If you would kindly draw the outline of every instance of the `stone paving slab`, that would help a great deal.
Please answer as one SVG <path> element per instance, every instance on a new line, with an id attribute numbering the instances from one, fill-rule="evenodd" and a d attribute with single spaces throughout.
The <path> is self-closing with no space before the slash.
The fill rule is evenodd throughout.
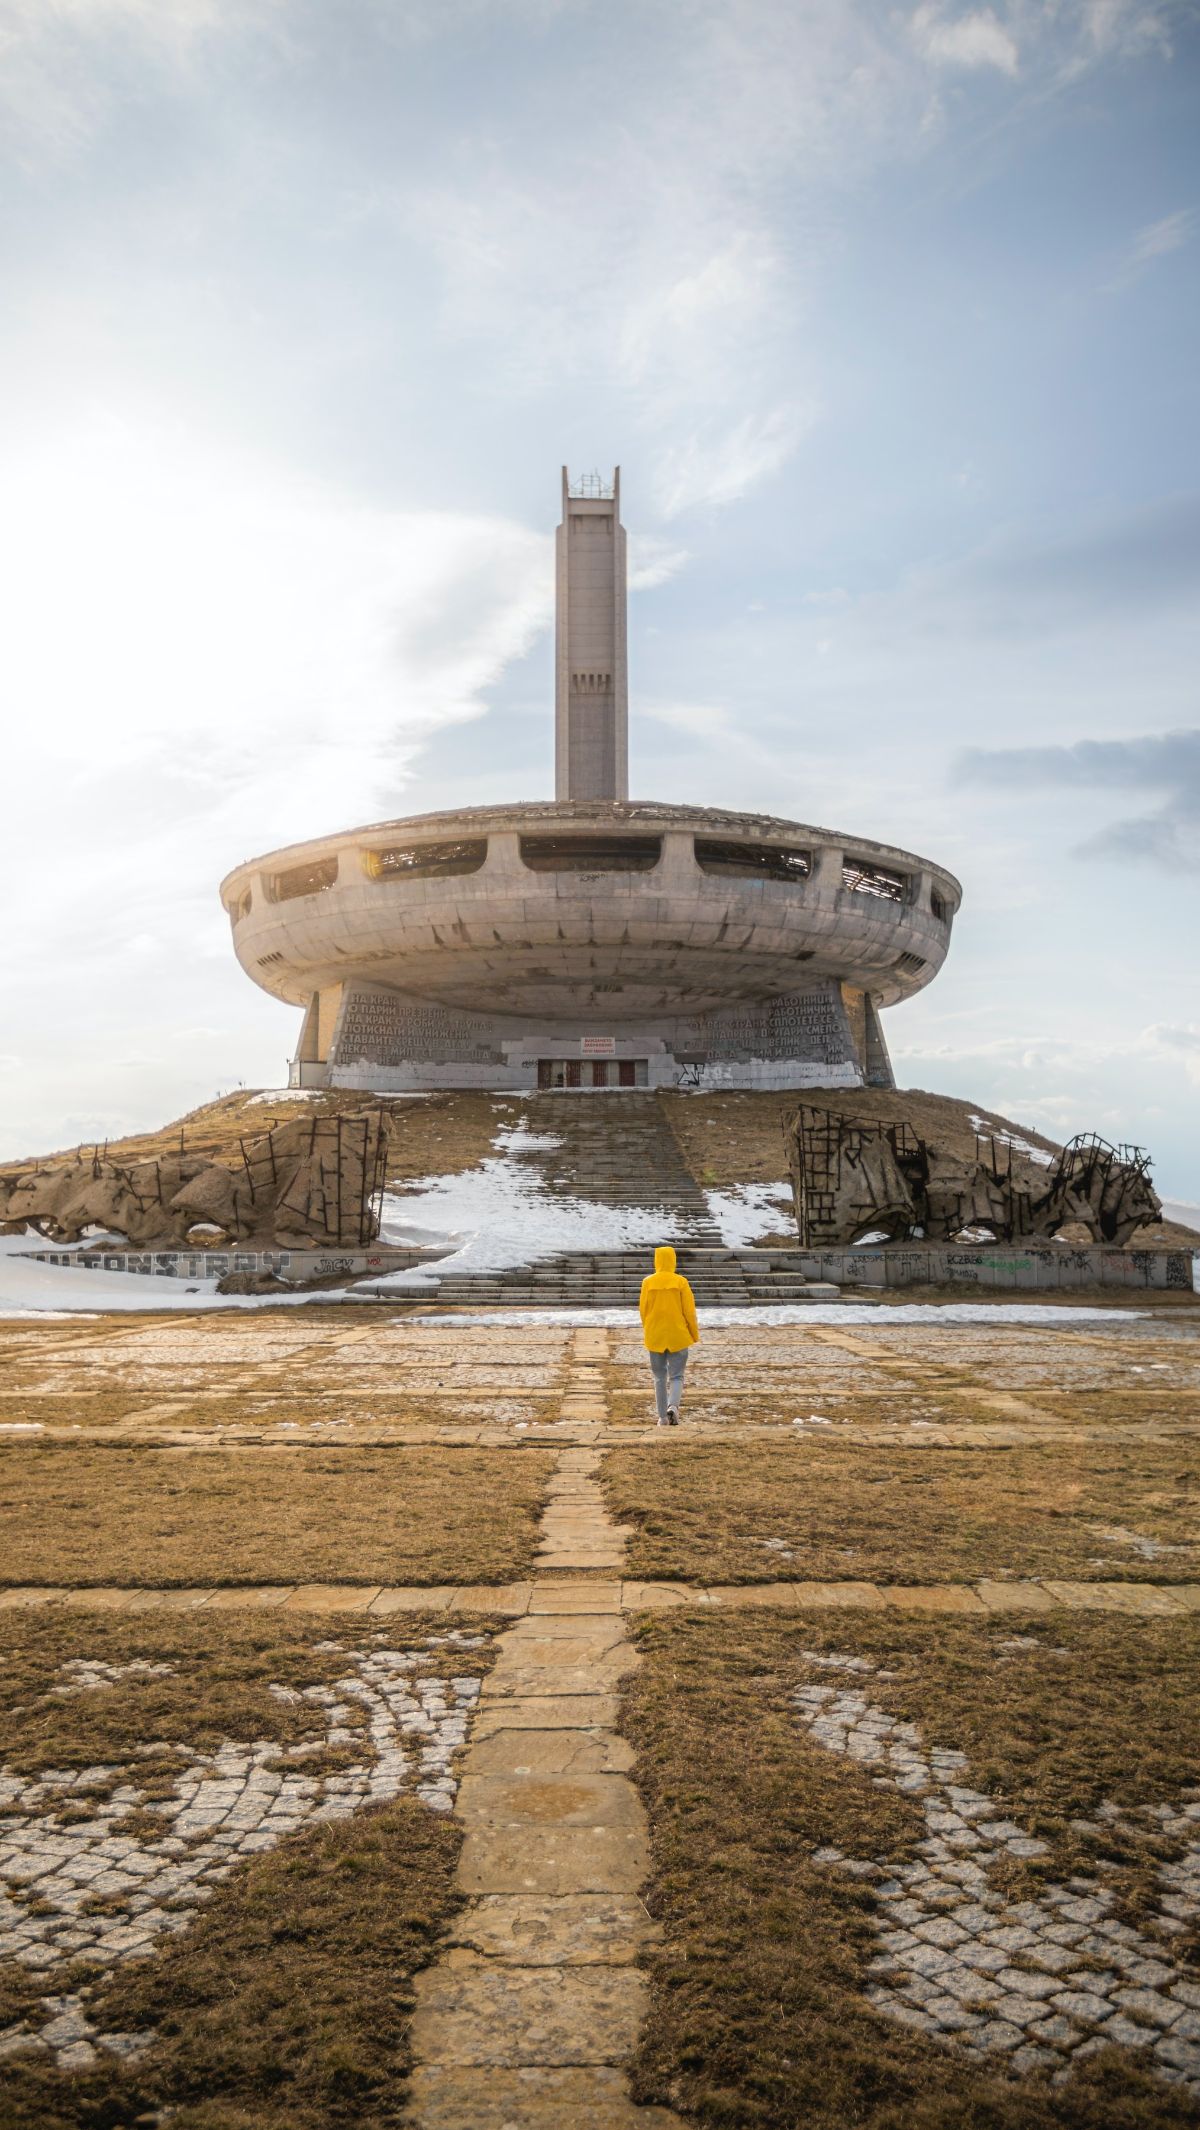
<path id="1" fill-rule="evenodd" d="M 502 1827 L 568 1826 L 645 1828 L 645 1815 L 632 1785 L 619 1774 L 542 1774 L 531 1770 L 518 1774 L 471 1773 L 461 1778 L 456 1811 L 465 1824 Z"/>
<path id="2" fill-rule="evenodd" d="M 461 2066 L 546 2066 L 615 2065 L 632 2053 L 648 1998 L 647 1978 L 628 1966 L 551 1969 L 517 1967 L 481 1960 L 462 1966 L 446 1963 L 427 1969 L 416 1978 L 416 2005 L 409 2034 L 416 2059 L 424 2064 L 451 2063 Z"/>
<path id="3" fill-rule="evenodd" d="M 450 1933 L 450 1943 L 488 1957 L 499 1957 L 519 1965 L 632 1964 L 648 1940 L 662 1937 L 659 1925 L 648 1928 L 644 1906 L 636 1896 L 616 1894 L 584 1894 L 544 1897 L 498 1895 L 481 1897 L 458 1919 Z"/>
<path id="4" fill-rule="evenodd" d="M 631 1664 L 615 1656 L 602 1663 L 558 1664 L 500 1669 L 499 1665 L 486 1677 L 482 1699 L 486 1703 L 501 1702 L 511 1698 L 522 1700 L 541 1695 L 550 1698 L 612 1691 Z"/>
<path id="5" fill-rule="evenodd" d="M 306 1612 L 349 1612 L 366 1611 L 375 1599 L 382 1595 L 382 1586 L 364 1586 L 359 1589 L 343 1585 L 339 1586 L 318 1584 L 298 1586 L 285 1601 L 283 1610 Z"/>
<path id="6" fill-rule="evenodd" d="M 794 1585 L 769 1583 L 724 1586 L 710 1586 L 704 1594 L 711 1605 L 726 1608 L 758 1606 L 795 1609 Z"/>
<path id="7" fill-rule="evenodd" d="M 477 1732 L 472 1742 L 471 1767 L 480 1775 L 583 1775 L 625 1772 L 632 1766 L 635 1757 L 631 1744 L 606 1728 L 586 1730 L 559 1728 L 540 1730 L 507 1727 L 482 1736 Z"/>
<path id="8" fill-rule="evenodd" d="M 707 1592 L 699 1593 L 689 1585 L 650 1581 L 646 1582 L 625 1582 L 622 1586 L 622 1603 L 626 1609 L 665 1609 L 697 1602 L 709 1602 Z"/>
<path id="9" fill-rule="evenodd" d="M 566 1615 L 550 1615 L 558 1631 L 547 1634 L 538 1633 L 543 1616 L 526 1615 L 498 1658 L 491 1676 L 506 1679 L 511 1673 L 540 1669 L 561 1669 L 584 1665 L 609 1669 L 617 1677 L 634 1666 L 636 1655 L 628 1644 L 623 1615 Z M 606 1679 L 595 1690 L 606 1691 Z"/>
<path id="10" fill-rule="evenodd" d="M 883 1605 L 883 1597 L 879 1588 L 872 1583 L 853 1581 L 832 1583 L 815 1581 L 803 1581 L 791 1585 L 798 1608 L 841 1608 L 877 1610 Z"/>
<path id="11" fill-rule="evenodd" d="M 420 2065 L 412 2076 L 407 2122 L 416 2130 L 527 2130 L 685 2130 L 681 2119 L 667 2109 L 635 2107 L 628 2099 L 624 2077 L 613 2069 L 599 2066 L 584 2068 L 527 2067 L 512 2069 Z"/>
<path id="12" fill-rule="evenodd" d="M 557 1729 L 590 1734 L 597 1729 L 610 1729 L 616 1724 L 618 1704 L 615 1694 L 594 1693 L 571 1696 L 531 1696 L 481 1705 L 472 1725 L 472 1744 L 495 1735 L 515 1732 Z"/>
<path id="13" fill-rule="evenodd" d="M 458 1873 L 460 1889 L 470 1894 L 517 1894 L 636 1893 L 649 1875 L 649 1851 L 644 1833 L 638 1828 L 574 1826 L 561 1829 L 539 1826 L 531 1828 L 481 1827 L 467 1832 Z"/>
<path id="14" fill-rule="evenodd" d="M 1072 1609 L 1106 1610 L 1144 1616 L 1182 1616 L 1192 1609 L 1167 1587 L 1133 1583 L 1079 1583 L 1046 1581 L 1043 1587 L 1063 1604 Z"/>
<path id="15" fill-rule="evenodd" d="M 529 1609 L 531 1614 L 543 1612 L 553 1613 L 618 1611 L 621 1607 L 621 1582 L 617 1580 L 589 1579 L 544 1584 L 534 1590 Z"/>
<path id="16" fill-rule="evenodd" d="M 530 1582 L 495 1586 L 464 1586 L 453 1592 L 449 1609 L 453 1611 L 485 1612 L 518 1617 L 527 1612 L 534 1585 Z"/>
<path id="17" fill-rule="evenodd" d="M 929 1586 L 882 1586 L 882 1595 L 887 1603 L 899 1609 L 944 1614 L 985 1614 L 987 1609 L 982 1600 L 972 1588 L 953 1585 Z"/>
<path id="18" fill-rule="evenodd" d="M 988 1611 L 999 1613 L 1018 1611 L 1041 1613 L 1052 1611 L 1056 1602 L 1049 1592 L 1034 1581 L 997 1582 L 984 1580 L 974 1586 Z"/>

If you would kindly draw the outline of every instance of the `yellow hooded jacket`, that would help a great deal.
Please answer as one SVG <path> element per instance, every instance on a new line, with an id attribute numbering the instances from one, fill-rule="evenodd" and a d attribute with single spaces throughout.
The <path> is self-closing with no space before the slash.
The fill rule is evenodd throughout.
<path id="1" fill-rule="evenodd" d="M 671 1246 L 659 1246 L 655 1251 L 655 1272 L 643 1280 L 639 1304 L 646 1349 L 652 1352 L 678 1351 L 698 1342 L 700 1337 L 693 1294 L 687 1279 L 675 1272 L 676 1252 Z"/>

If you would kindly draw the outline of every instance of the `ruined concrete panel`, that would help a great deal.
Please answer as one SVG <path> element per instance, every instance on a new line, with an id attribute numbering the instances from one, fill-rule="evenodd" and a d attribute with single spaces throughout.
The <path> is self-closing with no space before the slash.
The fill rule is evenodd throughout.
<path id="1" fill-rule="evenodd" d="M 867 1120 L 802 1104 L 784 1127 L 800 1240 L 805 1247 L 852 1243 L 871 1235 L 896 1244 L 915 1237 L 933 1243 L 982 1235 L 1008 1242 L 1053 1235 L 1078 1222 L 1096 1243 L 1123 1244 L 1139 1226 L 1158 1219 L 1162 1206 L 1151 1185 L 1148 1156 L 1139 1147 L 1114 1147 L 1092 1134 L 1072 1139 L 1049 1169 L 1008 1142 L 978 1135 L 974 1161 L 966 1161 L 923 1139 L 901 1120 Z"/>
<path id="2" fill-rule="evenodd" d="M 213 1229 L 235 1240 L 257 1238 L 290 1246 L 363 1246 L 377 1236 L 390 1122 L 381 1111 L 366 1111 L 354 1116 L 311 1115 L 288 1121 L 242 1144 L 240 1164 L 231 1167 L 184 1151 L 171 1158 L 124 1164 L 93 1154 L 0 1180 L 0 1229 L 18 1233 L 29 1227 L 55 1243 L 76 1243 L 88 1228 L 100 1227 L 146 1249 L 185 1243 L 194 1229 Z"/>

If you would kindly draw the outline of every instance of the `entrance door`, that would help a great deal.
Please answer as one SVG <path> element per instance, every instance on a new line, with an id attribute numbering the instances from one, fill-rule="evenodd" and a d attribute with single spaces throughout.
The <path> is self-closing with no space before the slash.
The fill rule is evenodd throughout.
<path id="1" fill-rule="evenodd" d="M 537 1087 L 545 1091 L 580 1088 L 632 1088 L 646 1085 L 646 1060 L 581 1060 L 577 1058 L 539 1058 L 537 1062 Z"/>

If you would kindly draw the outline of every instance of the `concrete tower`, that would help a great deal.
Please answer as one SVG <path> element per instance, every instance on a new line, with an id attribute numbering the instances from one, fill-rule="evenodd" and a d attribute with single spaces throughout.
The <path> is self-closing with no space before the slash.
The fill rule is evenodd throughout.
<path id="1" fill-rule="evenodd" d="M 566 467 L 562 471 L 562 521 L 556 534 L 556 801 L 623 801 L 628 798 L 626 567 L 626 539 L 620 520 L 620 468 L 607 486 L 594 474 L 572 484 Z"/>
<path id="2" fill-rule="evenodd" d="M 557 551 L 556 799 L 470 808 L 368 824 L 247 860 L 229 873 L 220 888 L 241 966 L 262 989 L 305 1010 L 292 1084 L 383 1090 L 696 1087 L 781 1089 L 893 1084 L 879 1012 L 927 986 L 945 959 L 962 888 L 946 870 L 901 848 L 772 816 L 628 797 L 625 560 L 618 473 L 571 482 L 564 469 Z"/>

